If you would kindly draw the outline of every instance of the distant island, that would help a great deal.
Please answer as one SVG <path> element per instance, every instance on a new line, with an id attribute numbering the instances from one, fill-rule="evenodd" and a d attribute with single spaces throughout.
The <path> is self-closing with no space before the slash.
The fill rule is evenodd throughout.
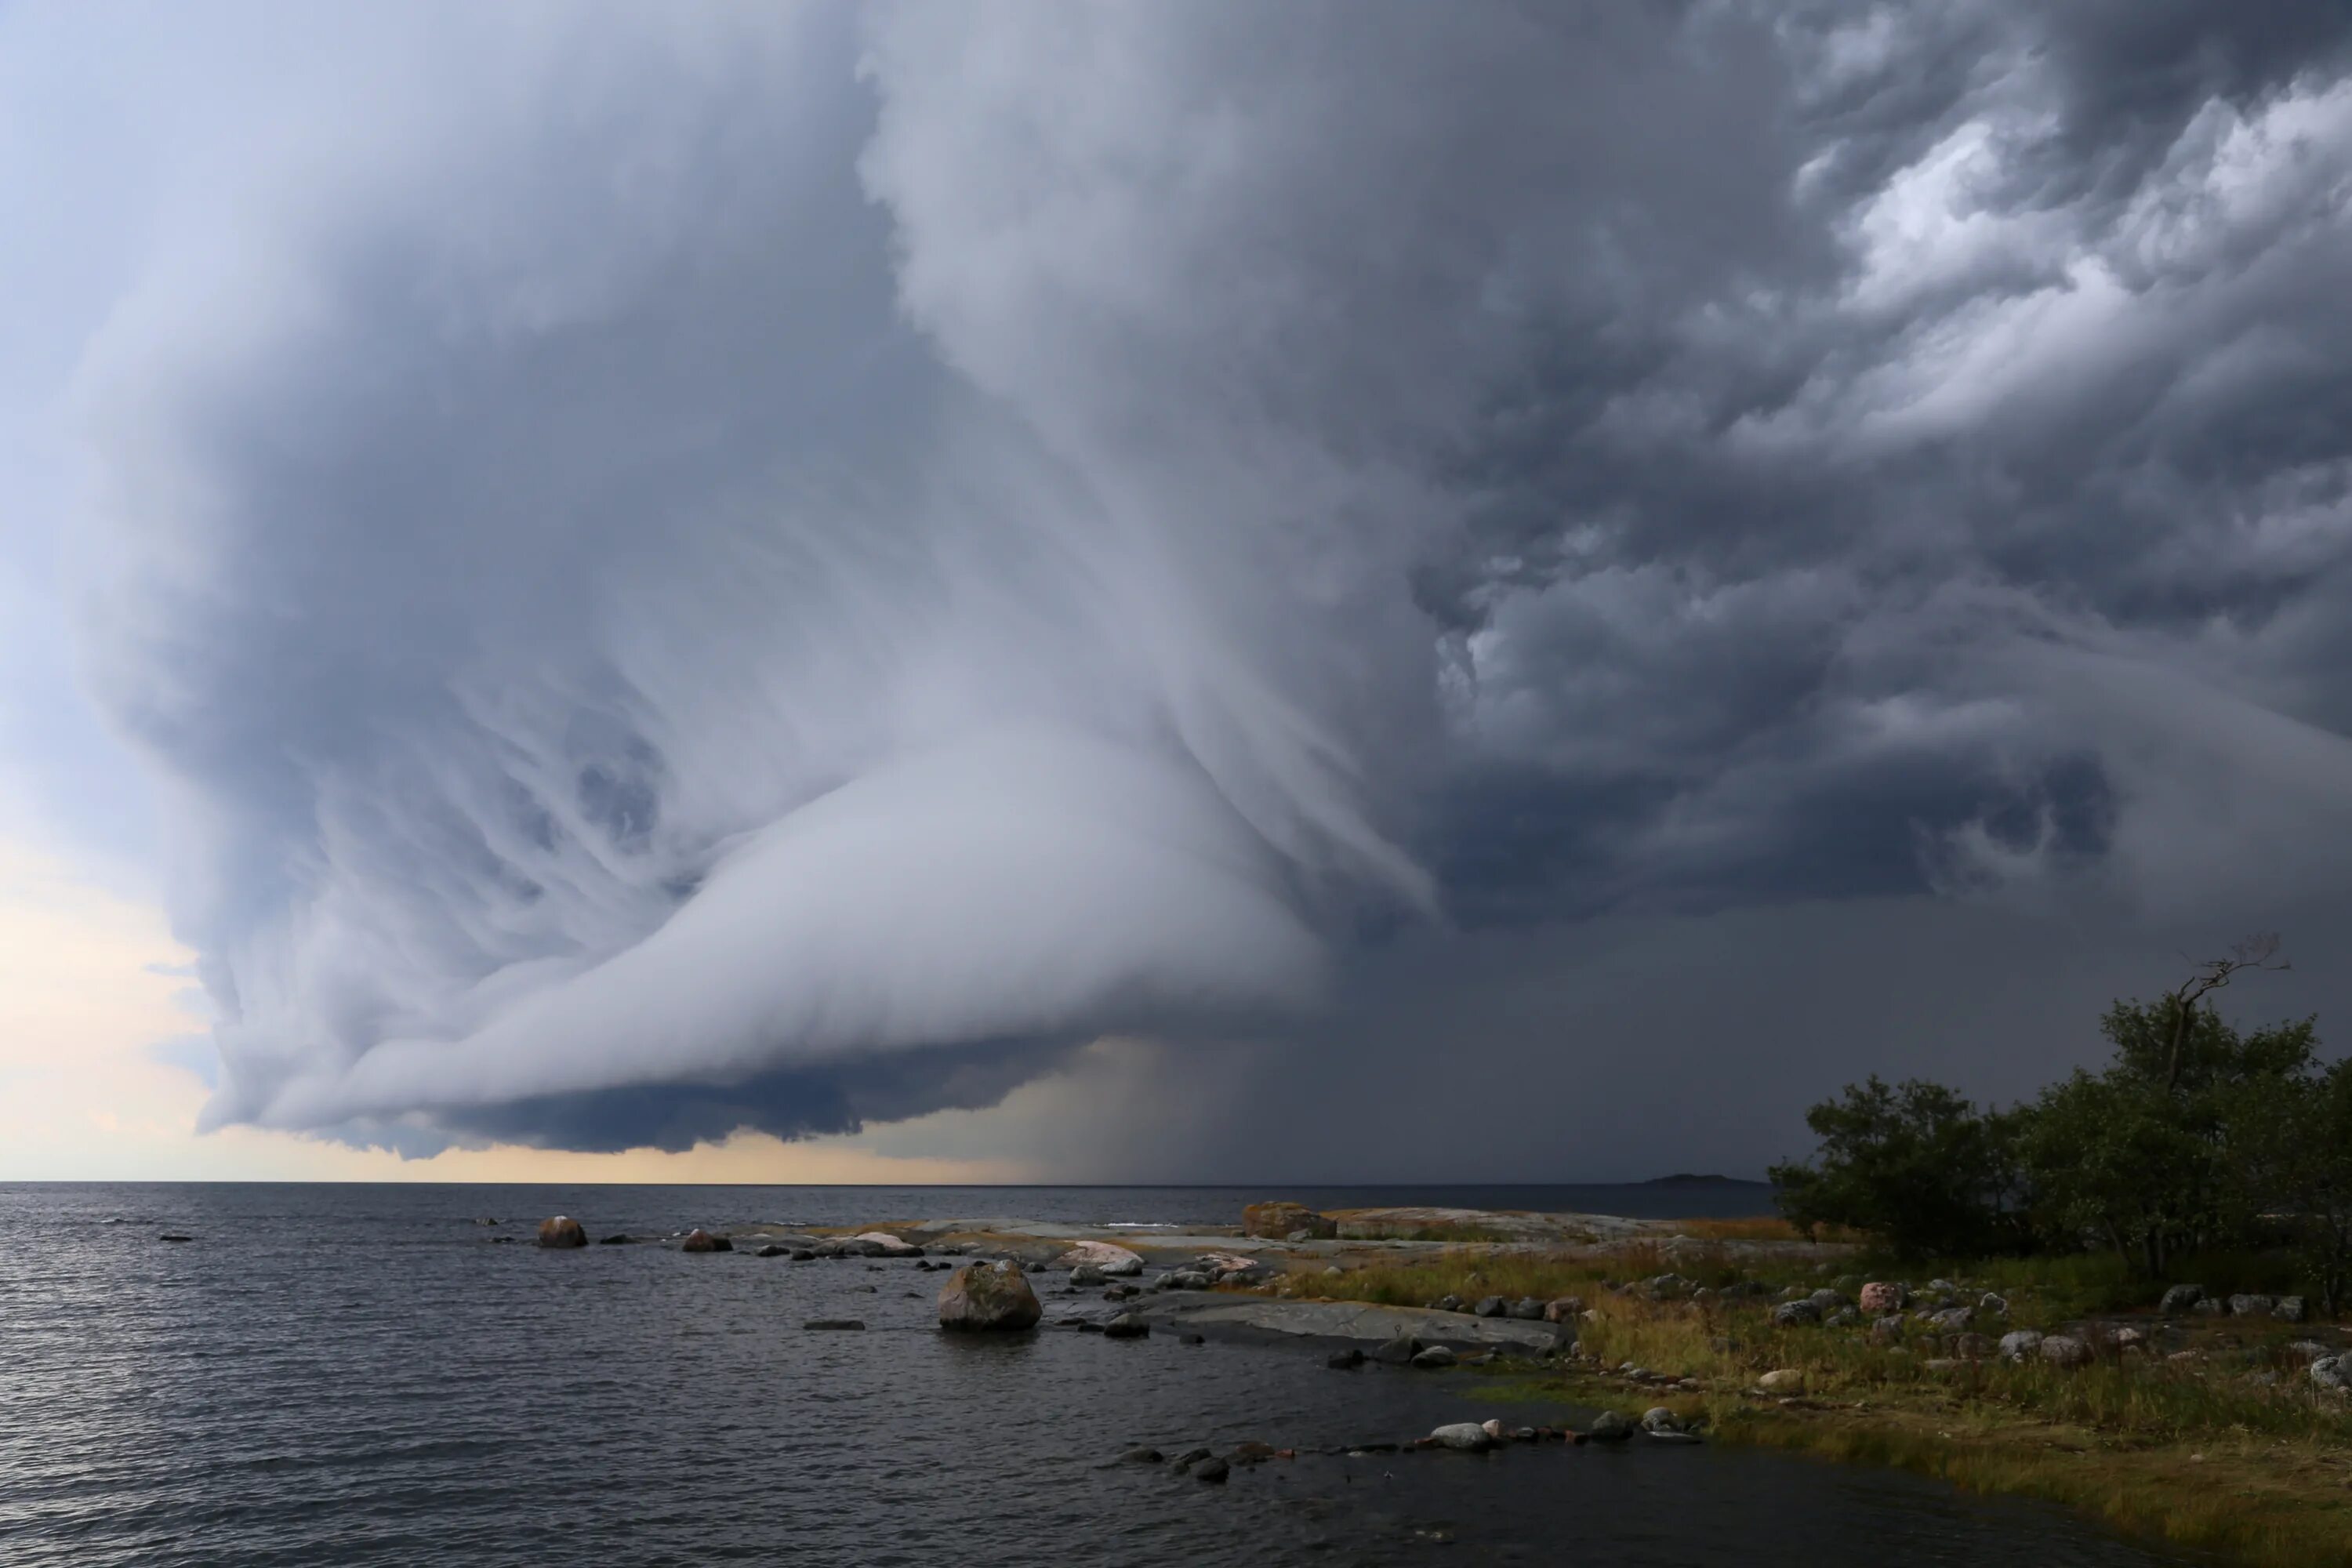
<path id="1" fill-rule="evenodd" d="M 1717 1173 L 1702 1174 L 1685 1173 L 1677 1173 L 1651 1179 L 1637 1184 L 1653 1187 L 1696 1187 L 1701 1186 L 1758 1188 L 1769 1187 L 1769 1183 L 1730 1177 Z"/>

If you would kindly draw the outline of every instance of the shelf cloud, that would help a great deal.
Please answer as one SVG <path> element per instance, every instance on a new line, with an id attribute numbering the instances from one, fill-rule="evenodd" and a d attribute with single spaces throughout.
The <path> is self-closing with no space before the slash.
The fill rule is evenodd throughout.
<path id="1" fill-rule="evenodd" d="M 83 649 L 92 688 L 158 780 L 175 850 L 174 921 L 201 955 L 222 1070 L 208 1116 L 418 1150 L 491 1138 L 574 1148 L 677 1147 L 751 1126 L 793 1137 L 994 1101 L 1104 1035 L 1263 1048 L 1275 1081 L 1389 1061 L 1459 1019 L 1507 1064 L 1550 1058 L 1535 981 L 1639 938 L 1612 1028 L 1672 984 L 1674 931 L 1750 942 L 1785 909 L 1828 951 L 1909 909 L 1954 983 L 2026 921 L 2153 954 L 2297 915 L 2330 930 L 2352 870 L 2352 23 L 2336 5 L 2108 4 L 1179 4 L 1104 6 L 208 8 L 95 51 L 96 7 L 10 13 L 18 55 L 79 83 L 9 112 L 85 170 L 110 281 L 77 371 Z M 2046 1060 L 2048 1016 L 2018 1001 L 2005 1049 Z"/>

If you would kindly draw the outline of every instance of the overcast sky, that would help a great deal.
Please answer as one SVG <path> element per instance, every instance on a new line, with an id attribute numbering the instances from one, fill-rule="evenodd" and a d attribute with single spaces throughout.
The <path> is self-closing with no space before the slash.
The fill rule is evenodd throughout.
<path id="1" fill-rule="evenodd" d="M 2255 929 L 2283 930 L 2296 970 L 2229 993 L 2242 1017 L 2352 1005 L 2352 19 L 2338 0 L 1214 4 L 142 5 L 0 0 L 0 922 L 1 1174 L 710 1173 L 874 1179 L 1601 1179 L 1762 1165 L 1805 1150 L 1802 1108 L 1862 1073 L 1931 1074 L 2003 1100 L 2099 1052 L 2096 1014 Z"/>

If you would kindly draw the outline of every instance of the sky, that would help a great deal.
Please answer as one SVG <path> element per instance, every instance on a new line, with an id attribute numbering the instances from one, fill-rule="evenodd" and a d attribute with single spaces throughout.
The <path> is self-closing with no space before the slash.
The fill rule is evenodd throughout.
<path id="1" fill-rule="evenodd" d="M 865 1181 L 1577 1181 L 1762 1168 L 1807 1150 L 1803 1109 L 1861 1074 L 1933 1076 L 2001 1102 L 2102 1053 L 2096 1016 L 2256 931 L 2280 931 L 2294 967 L 2225 994 L 2247 1023 L 2352 1005 L 2352 20 L 2336 0 L 1495 3 L 415 4 L 395 7 L 6 0 L 0 35 L 0 1176 Z"/>

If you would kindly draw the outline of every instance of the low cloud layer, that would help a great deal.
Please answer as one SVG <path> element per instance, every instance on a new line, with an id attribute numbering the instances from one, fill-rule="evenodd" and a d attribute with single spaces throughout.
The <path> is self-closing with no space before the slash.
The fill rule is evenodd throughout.
<path id="1" fill-rule="evenodd" d="M 1742 1083 L 1761 1057 L 1799 1100 L 1870 1066 L 1907 997 L 2013 988 L 1948 1067 L 1985 1091 L 2088 1048 L 2077 992 L 2264 923 L 2339 931 L 2352 861 L 2352 25 L 2336 5 L 1249 5 L 832 8 L 407 7 L 361 22 L 310 7 L 230 9 L 93 49 L 99 7 L 11 11 L 12 56 L 49 85 L 11 115 L 89 176 L 72 247 L 110 258 L 69 401 L 89 459 L 76 513 L 89 683 L 160 780 L 178 860 L 174 917 L 202 957 L 223 1071 L 209 1116 L 425 1150 L 454 1140 L 673 1148 L 746 1125 L 793 1136 L 992 1102 L 1107 1034 L 1254 1079 L 1258 1104 L 1444 1062 L 1464 1110 L 1514 1083 L 1647 1103 L 1674 1079 Z M 1622 1132 L 1537 1174 L 1777 1153 L 1731 1096 L 1699 1095 L 1669 1151 Z M 1721 944 L 1807 934 L 1780 962 L 1842 988 L 1840 1008 L 1746 1007 Z M 1663 997 L 1675 1040 L 1639 1071 L 1623 1056 Z M 1901 930 L 1903 962 L 1857 940 Z"/>

